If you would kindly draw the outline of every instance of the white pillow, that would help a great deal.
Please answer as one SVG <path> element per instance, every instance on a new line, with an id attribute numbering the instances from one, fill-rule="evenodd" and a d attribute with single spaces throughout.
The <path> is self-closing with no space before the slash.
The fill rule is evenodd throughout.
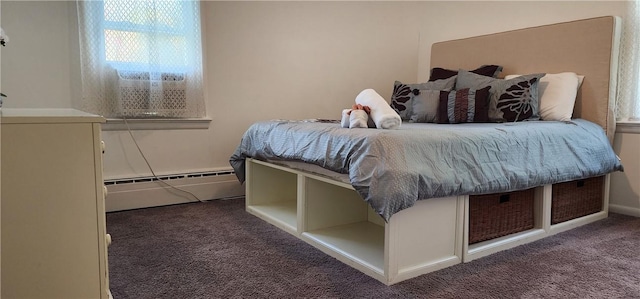
<path id="1" fill-rule="evenodd" d="M 584 77 L 572 72 L 564 72 L 555 74 L 547 74 L 540 79 L 540 83 L 538 84 L 540 101 L 539 113 L 542 120 L 553 121 L 568 121 L 571 119 L 578 89 L 580 86 Z M 512 79 L 521 75 L 507 75 L 504 79 Z"/>

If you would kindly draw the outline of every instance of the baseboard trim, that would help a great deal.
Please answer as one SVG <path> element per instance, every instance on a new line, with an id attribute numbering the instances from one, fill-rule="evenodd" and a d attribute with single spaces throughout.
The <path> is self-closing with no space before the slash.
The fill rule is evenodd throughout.
<path id="1" fill-rule="evenodd" d="M 179 191 L 167 186 L 161 182 L 156 181 L 146 182 L 139 182 L 128 184 L 113 184 L 107 186 L 107 194 L 105 202 L 107 212 L 153 207 L 209 200 L 230 198 L 244 196 L 244 185 L 241 185 L 234 174 L 223 175 L 185 178 L 168 180 L 166 182 L 176 187 L 193 193 L 197 198 L 187 193 Z"/>
<path id="2" fill-rule="evenodd" d="M 624 206 L 612 204 L 609 204 L 609 212 L 627 215 L 629 216 L 640 217 L 640 208 L 635 208 Z"/>

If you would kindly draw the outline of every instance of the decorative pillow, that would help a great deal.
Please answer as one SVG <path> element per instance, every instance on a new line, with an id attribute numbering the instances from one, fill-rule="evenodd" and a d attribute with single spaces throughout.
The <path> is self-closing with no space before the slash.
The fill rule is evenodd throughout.
<path id="1" fill-rule="evenodd" d="M 463 88 L 475 89 L 482 88 L 486 86 L 490 86 L 489 109 L 489 120 L 499 122 L 509 122 L 527 120 L 539 120 L 539 106 L 538 85 L 540 78 L 544 76 L 544 73 L 521 76 L 508 80 L 492 78 L 475 74 L 464 70 L 460 70 L 456 84 L 456 89 L 465 89 Z"/>
<path id="2" fill-rule="evenodd" d="M 449 78 L 457 75 L 459 71 L 436 67 L 431 69 L 431 72 L 429 81 L 432 81 Z M 496 78 L 503 68 L 502 66 L 494 65 L 483 65 L 478 68 L 474 70 L 470 71 L 476 74 Z"/>
<path id="3" fill-rule="evenodd" d="M 437 116 L 441 90 L 423 90 L 415 89 L 412 95 L 412 106 L 411 115 L 409 121 L 417 123 L 425 123 L 429 122 L 432 123 L 437 122 Z"/>
<path id="4" fill-rule="evenodd" d="M 556 74 L 547 74 L 540 79 L 539 88 L 539 95 L 540 99 L 539 112 L 542 120 L 555 121 L 569 121 L 572 117 L 572 115 L 578 90 L 584 76 L 580 76 L 572 72 L 565 72 Z M 511 79 L 521 75 L 508 75 L 504 79 Z"/>
<path id="5" fill-rule="evenodd" d="M 449 123 L 453 124 L 457 123 L 480 122 L 489 122 L 488 113 L 489 95 L 490 85 L 477 90 L 471 90 L 468 88 L 456 90 L 448 92 L 444 91 L 440 91 L 440 96 L 438 110 L 438 123 Z"/>
<path id="6" fill-rule="evenodd" d="M 456 78 L 455 76 L 450 78 L 431 82 L 412 84 L 404 84 L 399 81 L 395 81 L 390 105 L 400 116 L 402 120 L 409 120 L 411 116 L 412 102 L 411 102 L 413 91 L 417 89 L 422 90 L 430 89 L 433 90 L 452 90 L 455 84 Z"/>

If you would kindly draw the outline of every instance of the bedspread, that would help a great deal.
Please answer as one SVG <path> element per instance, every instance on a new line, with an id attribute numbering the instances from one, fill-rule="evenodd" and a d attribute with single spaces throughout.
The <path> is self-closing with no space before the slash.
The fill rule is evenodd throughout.
<path id="1" fill-rule="evenodd" d="M 271 121 L 255 123 L 246 132 L 229 161 L 241 183 L 245 180 L 245 159 L 249 157 L 264 160 L 292 160 L 315 164 L 333 171 L 347 174 L 353 187 L 371 207 L 387 221 L 395 213 L 412 206 L 417 200 L 457 195 L 494 193 L 525 189 L 555 183 L 603 175 L 623 168 L 601 127 L 586 120 L 576 119 L 569 122 L 539 121 L 508 123 L 457 124 L 453 125 L 404 123 L 399 130 L 359 129 L 346 129 L 335 123 L 328 123 L 297 121 Z"/>

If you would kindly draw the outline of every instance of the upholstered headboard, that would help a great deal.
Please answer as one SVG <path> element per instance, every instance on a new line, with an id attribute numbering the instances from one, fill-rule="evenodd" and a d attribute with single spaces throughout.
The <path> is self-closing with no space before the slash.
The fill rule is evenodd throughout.
<path id="1" fill-rule="evenodd" d="M 573 117 L 586 119 L 601 125 L 612 142 L 615 130 L 615 102 L 618 52 L 620 36 L 620 17 L 607 16 L 522 29 L 493 34 L 436 43 L 432 45 L 430 67 L 441 67 L 451 69 L 474 69 L 483 64 L 496 64 L 504 67 L 500 77 L 510 74 L 555 73 L 571 71 L 585 76 L 577 97 Z"/>

